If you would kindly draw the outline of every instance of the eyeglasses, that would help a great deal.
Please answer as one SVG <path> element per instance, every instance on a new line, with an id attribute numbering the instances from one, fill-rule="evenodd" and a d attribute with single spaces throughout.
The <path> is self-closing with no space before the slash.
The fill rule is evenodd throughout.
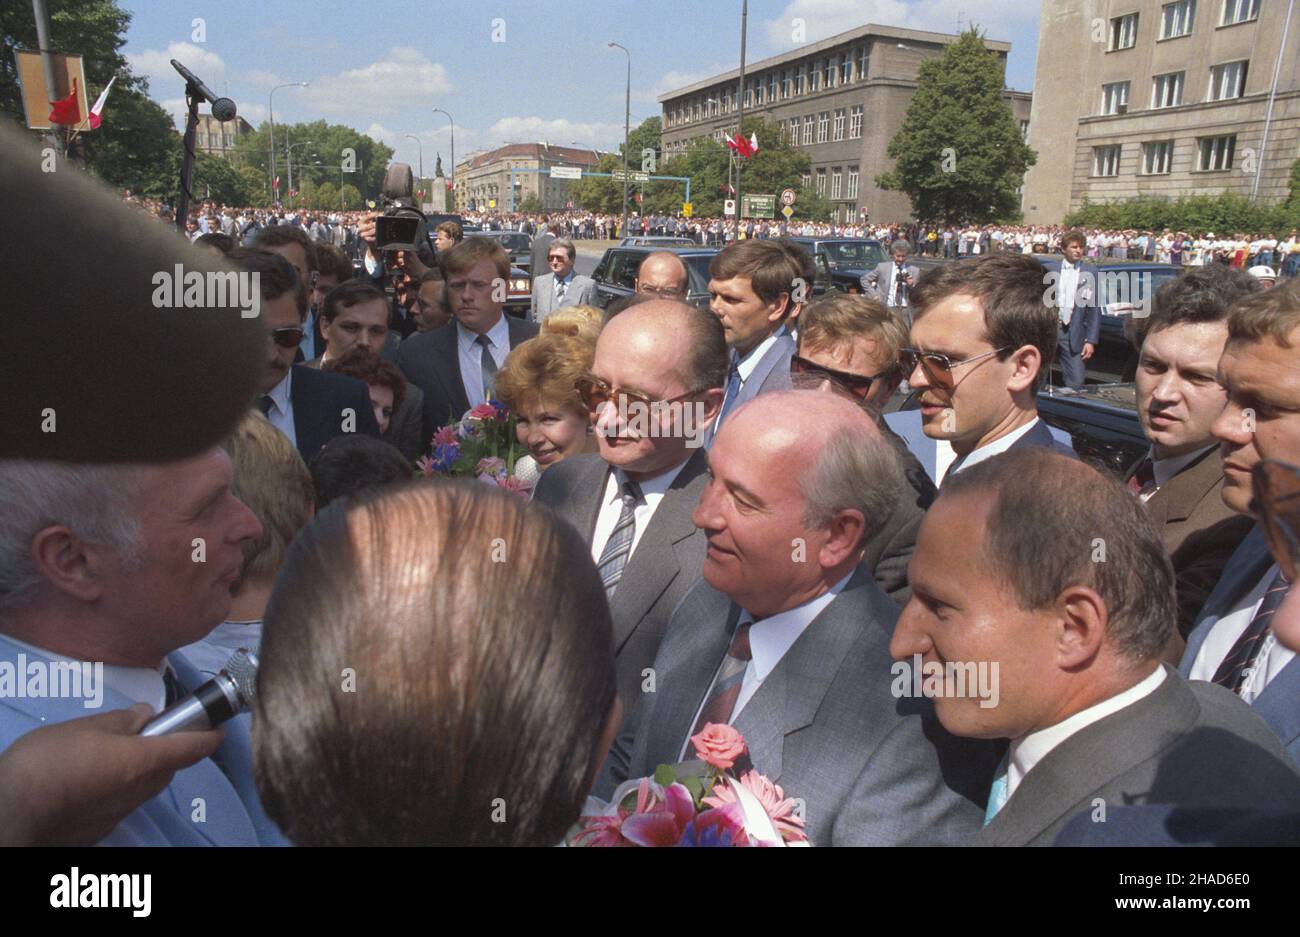
<path id="1" fill-rule="evenodd" d="M 681 298 L 685 295 L 684 291 L 678 289 L 673 287 L 662 287 L 640 286 L 636 291 L 641 294 L 653 295 L 663 298 L 677 299 Z"/>
<path id="2" fill-rule="evenodd" d="M 284 327 L 271 330 L 270 336 L 275 343 L 284 348 L 294 348 L 300 345 L 305 334 L 305 330 L 301 327 Z"/>
<path id="3" fill-rule="evenodd" d="M 949 393 L 955 391 L 956 382 L 952 373 L 953 368 L 975 362 L 1011 350 L 1009 345 L 984 353 L 955 361 L 945 355 L 912 348 L 903 348 L 900 352 L 900 365 L 906 374 L 910 376 L 920 364 L 929 381 L 937 387 Z"/>
<path id="4" fill-rule="evenodd" d="M 567 255 L 552 255 L 548 256 L 548 262 L 556 262 L 565 263 L 569 259 Z"/>
<path id="5" fill-rule="evenodd" d="M 891 368 L 876 375 L 866 376 L 836 370 L 816 363 L 803 357 L 796 355 L 791 358 L 790 369 L 791 376 L 802 375 L 812 381 L 828 380 L 842 388 L 856 398 L 863 399 L 867 397 L 874 382 L 887 377 L 894 373 L 895 369 Z"/>
<path id="6" fill-rule="evenodd" d="M 1300 562 L 1300 468 L 1274 460 L 1262 460 L 1252 470 L 1254 501 L 1252 507 L 1259 515 L 1271 552 L 1285 578 L 1293 583 Z"/>
<path id="7" fill-rule="evenodd" d="M 596 414 L 608 403 L 612 401 L 621 412 L 627 413 L 635 408 L 648 409 L 654 404 L 662 404 L 674 402 L 700 393 L 704 388 L 692 390 L 663 400 L 656 401 L 641 393 L 624 389 L 616 389 L 603 380 L 593 375 L 587 375 L 575 381 L 575 388 L 583 404 L 591 414 Z"/>

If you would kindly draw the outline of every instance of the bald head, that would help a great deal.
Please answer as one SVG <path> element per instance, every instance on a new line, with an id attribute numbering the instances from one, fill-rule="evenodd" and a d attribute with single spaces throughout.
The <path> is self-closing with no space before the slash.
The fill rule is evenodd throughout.
<path id="1" fill-rule="evenodd" d="M 664 298 L 684 299 L 688 293 L 689 275 L 685 263 L 674 253 L 667 251 L 657 251 L 646 256 L 641 263 L 635 283 L 635 292 L 642 293 L 656 294 Z"/>

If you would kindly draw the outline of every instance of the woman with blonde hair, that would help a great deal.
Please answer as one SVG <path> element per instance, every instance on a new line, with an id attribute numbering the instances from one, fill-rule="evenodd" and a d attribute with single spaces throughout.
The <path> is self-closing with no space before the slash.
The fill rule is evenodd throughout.
<path id="1" fill-rule="evenodd" d="M 576 392 L 575 382 L 591 369 L 603 313 L 591 307 L 576 306 L 564 308 L 547 317 L 538 336 L 521 343 L 512 350 L 496 379 L 496 395 L 516 417 L 518 438 L 542 470 L 571 455 L 598 451 L 589 413 Z"/>

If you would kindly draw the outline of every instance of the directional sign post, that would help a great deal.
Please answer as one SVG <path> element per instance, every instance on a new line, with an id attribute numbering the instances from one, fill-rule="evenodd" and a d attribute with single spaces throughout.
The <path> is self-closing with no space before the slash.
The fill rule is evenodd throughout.
<path id="1" fill-rule="evenodd" d="M 782 209 L 782 213 L 787 220 L 792 216 L 793 212 L 792 208 L 789 204 L 785 204 Z"/>
<path id="2" fill-rule="evenodd" d="M 688 218 L 692 217 L 693 209 L 693 204 L 689 202 L 683 202 L 681 212 L 684 217 Z"/>
<path id="3" fill-rule="evenodd" d="M 551 178 L 576 180 L 581 179 L 582 173 L 581 167 L 573 167 L 551 166 L 549 174 Z"/>
<path id="4" fill-rule="evenodd" d="M 782 205 L 787 206 L 792 206 L 796 201 L 796 194 L 794 190 L 787 188 L 781 194 L 780 200 Z"/>

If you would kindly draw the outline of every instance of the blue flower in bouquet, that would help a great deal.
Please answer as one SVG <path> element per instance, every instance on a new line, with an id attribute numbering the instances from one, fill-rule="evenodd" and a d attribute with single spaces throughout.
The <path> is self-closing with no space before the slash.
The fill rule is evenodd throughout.
<path id="1" fill-rule="evenodd" d="M 455 463 L 461 454 L 460 446 L 454 444 L 440 443 L 435 446 L 431 460 L 432 468 L 436 471 L 450 473 Z"/>

